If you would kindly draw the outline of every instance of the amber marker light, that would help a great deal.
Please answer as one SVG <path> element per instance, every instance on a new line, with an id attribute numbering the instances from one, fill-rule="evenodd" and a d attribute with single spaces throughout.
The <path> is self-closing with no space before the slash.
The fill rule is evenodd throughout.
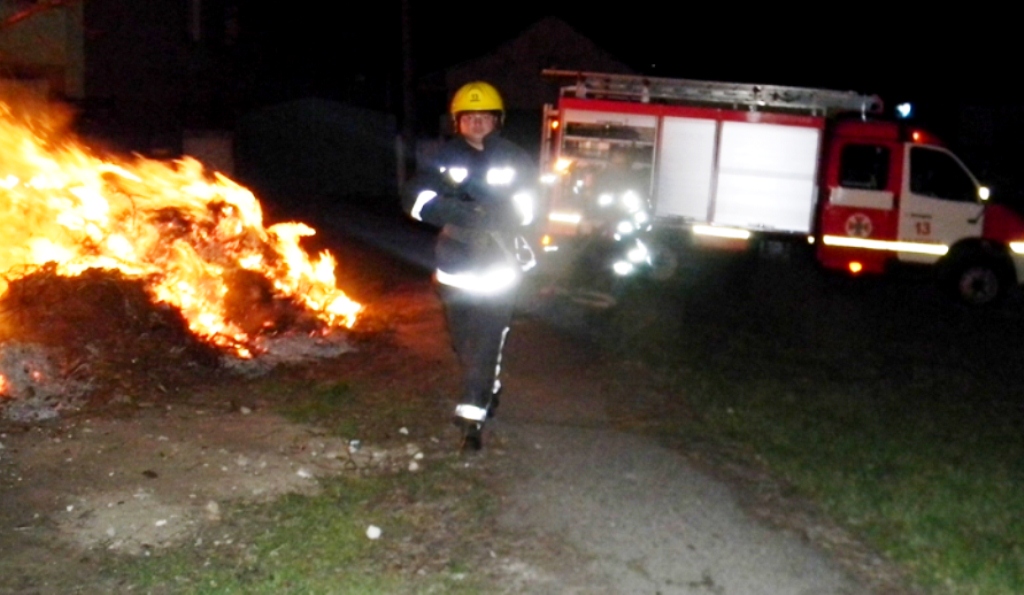
<path id="1" fill-rule="evenodd" d="M 851 273 L 855 275 L 859 273 L 864 269 L 862 263 L 856 261 L 852 261 L 848 263 L 848 268 Z"/>
<path id="2" fill-rule="evenodd" d="M 540 241 L 542 251 L 547 252 L 553 252 L 558 251 L 558 246 L 554 243 L 554 239 L 550 234 L 545 234 Z"/>

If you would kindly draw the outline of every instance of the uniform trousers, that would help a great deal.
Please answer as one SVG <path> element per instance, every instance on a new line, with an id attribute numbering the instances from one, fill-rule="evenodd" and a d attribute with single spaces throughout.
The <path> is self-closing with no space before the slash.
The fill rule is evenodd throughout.
<path id="1" fill-rule="evenodd" d="M 495 295 L 484 295 L 440 284 L 439 291 L 445 310 L 448 328 L 453 348 L 460 364 L 463 381 L 463 391 L 460 402 L 486 408 L 500 388 L 501 353 L 508 333 L 516 299 L 516 286 Z"/>

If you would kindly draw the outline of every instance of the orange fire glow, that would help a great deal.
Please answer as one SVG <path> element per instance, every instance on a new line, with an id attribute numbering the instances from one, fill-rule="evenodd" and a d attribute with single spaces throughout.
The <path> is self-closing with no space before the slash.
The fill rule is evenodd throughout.
<path id="1" fill-rule="evenodd" d="M 202 164 L 191 158 L 168 162 L 140 158 L 128 159 L 102 157 L 57 130 L 44 115 L 34 119 L 0 100 L 0 295 L 6 292 L 9 280 L 30 273 L 48 263 L 55 263 L 59 275 L 75 276 L 90 268 L 115 269 L 125 276 L 145 279 L 153 300 L 179 308 L 194 333 L 245 358 L 251 356 L 252 339 L 226 317 L 224 301 L 229 289 L 225 276 L 241 270 L 259 273 L 271 283 L 277 296 L 300 304 L 323 321 L 326 328 L 353 326 L 362 308 L 336 287 L 334 258 L 326 251 L 311 259 L 300 246 L 300 240 L 316 232 L 302 223 L 285 223 L 264 228 L 261 207 L 252 192 L 220 174 L 207 175 Z"/>

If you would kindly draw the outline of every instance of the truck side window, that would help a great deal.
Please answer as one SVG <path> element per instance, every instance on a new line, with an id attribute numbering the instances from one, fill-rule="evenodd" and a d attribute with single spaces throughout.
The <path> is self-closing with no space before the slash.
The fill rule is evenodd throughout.
<path id="1" fill-rule="evenodd" d="M 890 153 L 889 148 L 883 146 L 858 144 L 848 144 L 842 148 L 840 163 L 840 186 L 848 188 L 870 190 L 885 190 L 888 184 L 888 176 L 890 161 Z"/>
<path id="2" fill-rule="evenodd" d="M 977 190 L 974 182 L 961 165 L 950 155 L 944 152 L 923 147 L 912 147 L 910 155 L 910 189 L 912 193 L 942 199 L 960 202 L 976 202 Z"/>

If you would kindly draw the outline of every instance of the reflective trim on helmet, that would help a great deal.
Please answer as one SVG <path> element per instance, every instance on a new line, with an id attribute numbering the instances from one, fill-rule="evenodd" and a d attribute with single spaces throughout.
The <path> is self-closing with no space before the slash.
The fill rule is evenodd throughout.
<path id="1" fill-rule="evenodd" d="M 455 413 L 457 417 L 476 422 L 482 422 L 486 420 L 487 416 L 487 409 L 471 404 L 460 404 L 456 406 Z"/>
<path id="2" fill-rule="evenodd" d="M 410 212 L 411 217 L 419 221 L 422 221 L 421 212 L 425 205 L 437 196 L 437 193 L 431 190 L 424 190 L 419 193 L 413 206 Z"/>
<path id="3" fill-rule="evenodd" d="M 519 276 L 514 268 L 506 266 L 500 266 L 483 273 L 448 273 L 439 269 L 436 272 L 436 278 L 439 283 L 483 295 L 495 295 L 513 288 L 517 281 Z"/>

